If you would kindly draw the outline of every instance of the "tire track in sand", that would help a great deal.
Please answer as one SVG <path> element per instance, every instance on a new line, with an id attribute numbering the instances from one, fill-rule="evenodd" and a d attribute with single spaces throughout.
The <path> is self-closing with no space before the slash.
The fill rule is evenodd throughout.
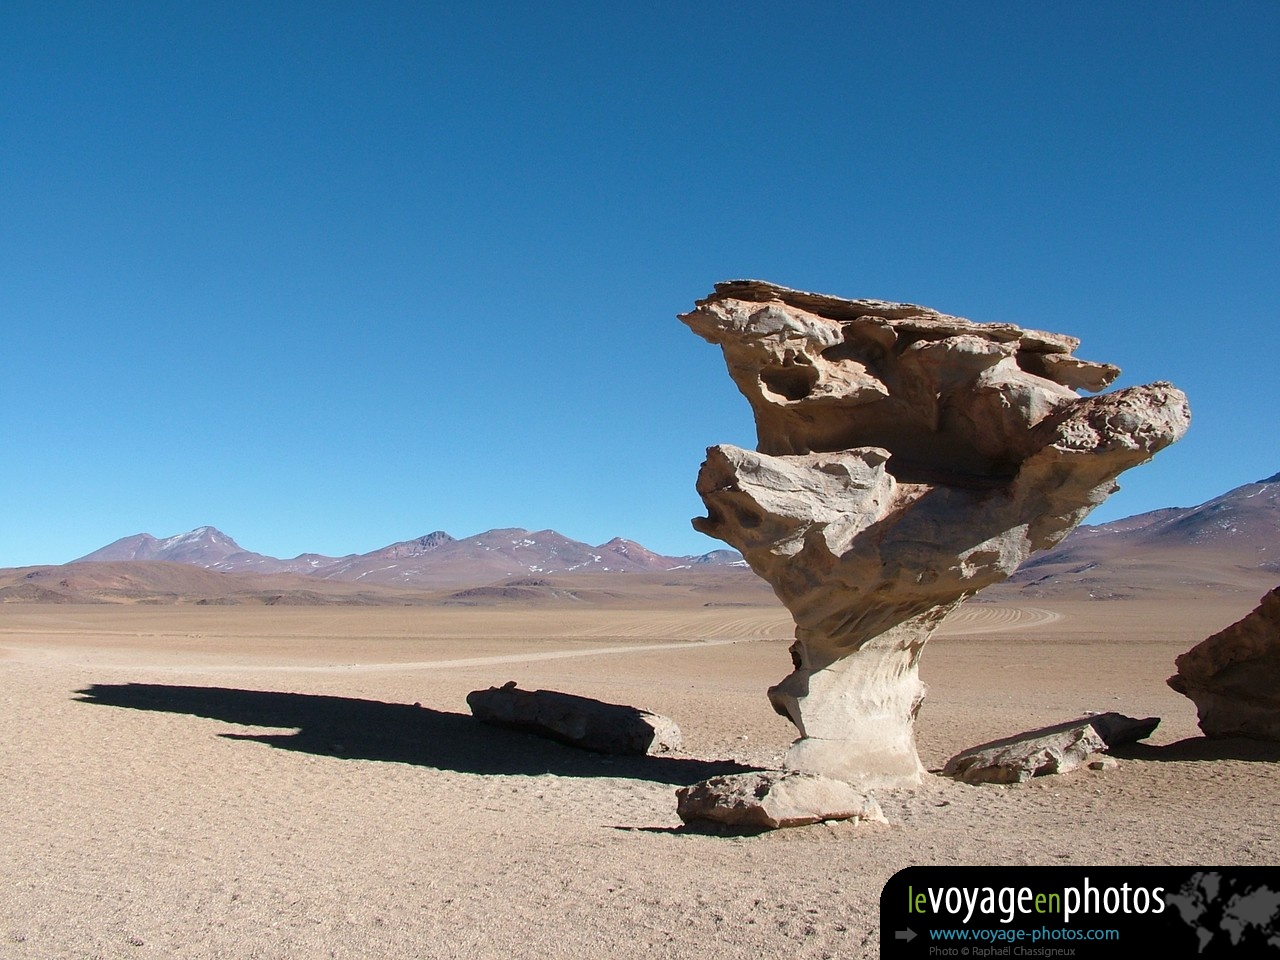
<path id="1" fill-rule="evenodd" d="M 516 653 L 476 657 L 361 663 L 155 663 L 140 663 L 133 659 L 127 664 L 97 661 L 93 667 L 165 672 L 213 674 L 262 673 L 308 673 L 349 674 L 424 671 L 673 650 L 695 650 L 709 647 L 789 639 L 782 619 L 775 615 L 755 613 L 730 617 L 717 623 L 701 622 L 702 618 L 673 617 L 630 622 L 615 623 L 610 627 L 566 631 L 565 638 L 640 639 L 670 631 L 667 636 L 695 633 L 697 638 L 646 643 L 629 643 L 589 648 Z M 969 636 L 1038 628 L 1063 620 L 1063 614 L 1038 607 L 974 607 L 959 609 L 939 629 L 938 636 Z M 7 648 L 2 651 L 11 662 L 47 663 L 83 658 L 85 650 L 38 648 Z"/>
<path id="2" fill-rule="evenodd" d="M 1064 617 L 1062 613 L 1038 607 L 971 606 L 960 609 L 945 621 L 936 632 L 941 636 L 978 635 L 1038 628 L 1061 621 Z"/>

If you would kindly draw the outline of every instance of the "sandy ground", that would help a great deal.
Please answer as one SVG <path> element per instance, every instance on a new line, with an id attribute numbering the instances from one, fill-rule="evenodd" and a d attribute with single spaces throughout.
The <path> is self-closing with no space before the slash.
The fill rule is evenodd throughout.
<path id="1" fill-rule="evenodd" d="M 1164 717 L 1149 747 L 1133 748 L 1113 771 L 1044 778 L 1022 786 L 962 786 L 931 775 L 920 789 L 879 795 L 891 826 L 822 825 L 749 837 L 684 831 L 675 813 L 675 788 L 742 764 L 776 765 L 793 729 L 769 710 L 763 689 L 786 673 L 789 620 L 778 608 L 627 610 L 0 606 L 0 958 L 865 957 L 878 955 L 878 897 L 886 877 L 911 864 L 1274 864 L 1280 861 L 1280 754 L 1250 743 L 1200 741 L 1193 706 L 1164 686 L 1175 655 L 1248 611 L 1256 597 L 1164 604 L 1063 602 L 1036 608 L 972 603 L 926 648 L 921 671 L 931 690 L 917 730 L 922 758 L 933 769 L 963 747 L 1099 709 Z M 678 720 L 687 752 L 675 758 L 618 761 L 473 723 L 464 704 L 467 691 L 508 680 L 652 708 Z"/>

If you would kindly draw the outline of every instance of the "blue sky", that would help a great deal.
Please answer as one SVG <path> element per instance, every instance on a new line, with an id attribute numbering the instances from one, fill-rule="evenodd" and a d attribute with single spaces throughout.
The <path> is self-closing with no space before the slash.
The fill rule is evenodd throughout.
<path id="1" fill-rule="evenodd" d="M 499 526 L 548 527 L 596 544 L 618 534 L 672 554 L 720 547 L 688 527 L 701 508 L 693 483 L 706 445 L 754 445 L 750 413 L 713 349 L 674 319 L 722 278 L 753 277 L 838 295 L 911 301 L 982 321 L 1009 321 L 1082 337 L 1081 356 L 1122 366 L 1121 386 L 1167 378 L 1189 393 L 1195 421 L 1186 439 L 1129 475 L 1093 521 L 1202 500 L 1280 470 L 1275 391 L 1280 293 L 1280 5 L 1270 3 L 980 4 L 815 4 L 39 3 L 0 10 L 0 326 L 3 338 L 0 566 L 63 562 L 135 531 L 166 535 L 211 523 L 263 554 L 362 552 L 439 528 L 461 537 Z"/>

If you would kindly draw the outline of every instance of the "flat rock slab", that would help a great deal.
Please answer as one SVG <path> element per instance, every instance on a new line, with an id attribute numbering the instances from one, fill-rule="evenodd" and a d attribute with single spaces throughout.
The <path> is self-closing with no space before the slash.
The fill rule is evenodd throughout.
<path id="1" fill-rule="evenodd" d="M 1113 712 L 1095 714 L 1086 718 L 1105 743 L 1108 749 L 1146 739 L 1153 733 L 1160 721 L 1159 717 L 1133 718 Z"/>
<path id="2" fill-rule="evenodd" d="M 1170 687 L 1193 700 L 1197 708 L 1200 728 L 1209 737 L 1246 737 L 1280 742 L 1280 586 L 1263 597 L 1258 607 L 1246 617 L 1203 641 L 1176 659 L 1177 673 L 1167 681 Z"/>
<path id="3" fill-rule="evenodd" d="M 773 829 L 805 825 L 828 820 L 856 820 L 880 823 L 887 822 L 877 802 L 848 784 L 815 774 L 792 771 L 760 771 L 715 777 L 677 790 L 677 811 L 683 822 L 712 821 L 732 826 L 753 829 Z"/>
<path id="4" fill-rule="evenodd" d="M 520 690 L 512 680 L 503 686 L 474 691 L 468 694 L 467 703 L 475 717 L 484 722 L 529 732 L 590 751 L 614 755 L 653 755 L 679 750 L 682 743 L 679 726 L 672 719 L 635 707 L 608 703 L 584 697 L 547 690 Z"/>
<path id="5" fill-rule="evenodd" d="M 1112 747 L 1141 740 L 1150 735 L 1159 723 L 1159 718 L 1135 719 L 1116 713 L 1101 713 L 973 747 L 952 757 L 943 768 L 943 774 L 968 783 L 1021 783 L 1035 776 L 1066 773 L 1088 763 L 1097 755 Z"/>

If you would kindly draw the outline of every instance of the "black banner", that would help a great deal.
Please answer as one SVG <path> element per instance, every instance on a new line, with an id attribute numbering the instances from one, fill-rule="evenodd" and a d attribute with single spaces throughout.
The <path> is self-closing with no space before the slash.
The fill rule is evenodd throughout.
<path id="1" fill-rule="evenodd" d="M 881 893 L 881 958 L 1064 958 L 1068 960 L 1140 956 L 1152 949 L 1168 957 L 1273 957 L 1280 960 L 1280 867 L 1092 867 L 1068 866 L 968 867 L 918 866 L 902 870 L 889 879 Z"/>

